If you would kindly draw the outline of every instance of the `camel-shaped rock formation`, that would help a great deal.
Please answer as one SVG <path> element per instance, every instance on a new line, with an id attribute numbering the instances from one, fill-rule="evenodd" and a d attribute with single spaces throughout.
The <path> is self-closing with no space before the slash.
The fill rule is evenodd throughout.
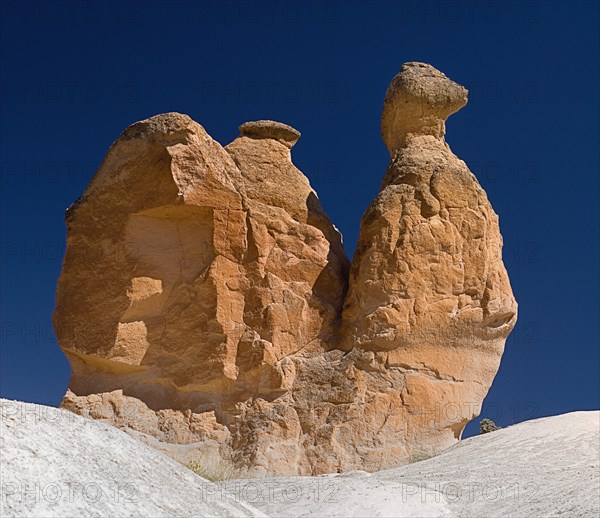
<path id="1" fill-rule="evenodd" d="M 72 378 L 62 406 L 130 430 L 184 462 L 199 454 L 218 457 L 246 476 L 319 474 L 357 469 L 376 471 L 433 456 L 458 441 L 467 422 L 477 416 L 499 366 L 505 340 L 516 322 L 517 307 L 502 260 L 498 219 L 477 179 L 445 143 L 445 119 L 467 103 L 467 91 L 428 64 L 406 63 L 390 85 L 383 106 L 382 135 L 392 158 L 379 193 L 363 215 L 359 241 L 351 264 L 346 257 L 340 233 L 330 221 L 308 179 L 292 163 L 291 150 L 301 134 L 289 126 L 273 121 L 247 122 L 240 127 L 241 135 L 224 148 L 187 116 L 170 112 L 131 125 L 113 145 L 85 193 L 67 212 L 67 250 L 58 286 L 54 321 L 59 343 L 72 365 Z"/>

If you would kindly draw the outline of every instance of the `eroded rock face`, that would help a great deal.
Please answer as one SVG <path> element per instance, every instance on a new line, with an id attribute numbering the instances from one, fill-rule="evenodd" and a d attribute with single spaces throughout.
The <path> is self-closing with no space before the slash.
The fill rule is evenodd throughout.
<path id="1" fill-rule="evenodd" d="M 466 423 L 476 416 L 499 365 L 504 343 L 516 320 L 516 306 L 502 261 L 498 220 L 476 178 L 444 143 L 444 120 L 466 103 L 466 90 L 427 64 L 407 63 L 389 87 L 382 119 L 382 133 L 392 158 L 380 192 L 363 217 L 359 242 L 350 267 L 339 233 L 329 219 L 305 176 L 292 164 L 291 149 L 301 135 L 289 126 L 268 120 L 242 124 L 241 135 L 224 149 L 186 115 L 169 113 L 134 124 L 116 141 L 84 195 L 67 211 L 67 251 L 58 287 L 54 320 L 59 342 L 72 364 L 72 378 L 62 406 L 146 435 L 151 443 L 183 461 L 201 452 L 221 457 L 246 476 L 312 474 L 360 469 L 380 470 L 434 455 L 458 440 Z"/>
<path id="2" fill-rule="evenodd" d="M 404 375 L 403 403 L 408 427 L 415 430 L 414 449 L 428 455 L 430 446 L 448 444 L 480 410 L 480 405 L 496 374 L 506 338 L 516 323 L 517 307 L 501 257 L 502 242 L 497 217 L 481 187 L 464 162 L 454 155 L 444 140 L 445 119 L 466 103 L 466 91 L 429 65 L 407 62 L 393 81 L 387 93 L 382 119 L 382 134 L 392 157 L 380 191 L 363 216 L 359 240 L 354 256 L 343 316 L 343 344 L 384 354 L 388 368 L 400 368 Z M 435 417 L 435 427 L 422 429 L 423 412 L 437 405 L 441 406 Z"/>

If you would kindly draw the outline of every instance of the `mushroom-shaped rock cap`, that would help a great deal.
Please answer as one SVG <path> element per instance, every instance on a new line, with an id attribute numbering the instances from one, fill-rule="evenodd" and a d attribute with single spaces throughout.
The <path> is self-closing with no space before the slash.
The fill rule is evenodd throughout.
<path id="1" fill-rule="evenodd" d="M 242 136 L 258 139 L 271 139 L 276 140 L 291 149 L 301 136 L 301 133 L 292 127 L 283 123 L 270 120 L 262 120 L 258 121 L 247 122 L 238 127 Z"/>
<path id="2" fill-rule="evenodd" d="M 445 128 L 444 122 L 451 115 L 466 105 L 468 90 L 449 79 L 446 75 L 428 64 L 416 62 L 410 62 L 403 65 L 400 72 L 393 79 L 386 93 L 382 116 L 382 135 L 385 143 L 391 154 L 404 144 L 407 133 L 411 133 L 432 135 L 440 139 L 444 138 Z"/>

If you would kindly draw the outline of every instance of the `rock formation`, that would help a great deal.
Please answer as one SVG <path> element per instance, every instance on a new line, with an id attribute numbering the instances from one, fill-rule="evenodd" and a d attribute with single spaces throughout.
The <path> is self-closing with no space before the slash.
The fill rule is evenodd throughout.
<path id="1" fill-rule="evenodd" d="M 379 194 L 363 216 L 359 241 L 351 266 L 346 257 L 339 232 L 329 220 L 307 178 L 292 164 L 291 149 L 301 134 L 289 126 L 271 121 L 248 122 L 240 127 L 241 135 L 223 149 L 191 118 L 177 113 L 162 114 L 130 126 L 113 145 L 83 196 L 67 211 L 67 250 L 58 287 L 54 323 L 59 342 L 72 365 L 72 378 L 62 406 L 127 429 L 183 461 L 199 451 L 223 458 L 246 476 L 313 474 L 361 469 L 376 471 L 432 456 L 458 441 L 466 423 L 476 416 L 497 370 L 506 338 L 516 321 L 516 305 L 502 261 L 498 219 L 475 177 L 444 141 L 445 119 L 466 104 L 467 91 L 427 64 L 406 63 L 389 87 L 383 110 L 382 135 L 392 157 Z"/>

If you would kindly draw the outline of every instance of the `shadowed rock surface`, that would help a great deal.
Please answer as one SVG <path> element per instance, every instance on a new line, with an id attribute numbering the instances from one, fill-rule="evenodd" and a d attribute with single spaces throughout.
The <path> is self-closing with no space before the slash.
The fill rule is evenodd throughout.
<path id="1" fill-rule="evenodd" d="M 502 242 L 497 217 L 473 174 L 444 141 L 444 119 L 465 105 L 467 91 L 427 64 L 407 63 L 391 83 L 384 105 L 381 131 L 392 157 L 379 194 L 363 216 L 358 246 L 350 265 L 339 233 L 327 216 L 307 178 L 292 163 L 290 150 L 301 135 L 290 126 L 269 120 L 242 124 L 239 137 L 223 148 L 188 116 L 170 112 L 131 125 L 113 145 L 85 193 L 67 212 L 67 250 L 58 287 L 54 321 L 58 339 L 72 366 L 72 378 L 62 406 L 146 436 L 152 444 L 185 462 L 199 451 L 220 457 L 246 476 L 313 474 L 361 469 L 375 471 L 430 457 L 458 441 L 466 423 L 476 415 L 498 368 L 505 340 L 516 322 L 516 305 L 501 257 Z"/>

